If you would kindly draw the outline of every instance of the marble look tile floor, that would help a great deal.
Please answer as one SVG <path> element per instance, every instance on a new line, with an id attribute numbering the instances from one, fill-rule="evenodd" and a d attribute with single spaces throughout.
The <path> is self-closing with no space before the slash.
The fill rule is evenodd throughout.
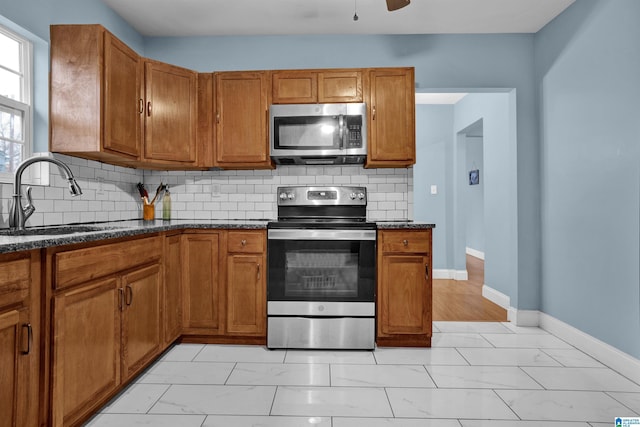
<path id="1" fill-rule="evenodd" d="M 88 423 L 90 427 L 163 426 L 196 427 L 398 427 L 612 427 L 616 416 L 640 417 L 640 386 L 565 342 L 539 328 L 522 328 L 502 323 L 434 322 L 433 348 L 380 348 L 373 351 L 271 351 L 258 346 L 180 344 L 173 347 Z"/>

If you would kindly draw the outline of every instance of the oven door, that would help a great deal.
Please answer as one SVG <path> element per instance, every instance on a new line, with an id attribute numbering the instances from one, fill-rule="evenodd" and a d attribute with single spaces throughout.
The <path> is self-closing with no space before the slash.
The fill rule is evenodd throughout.
<path id="1" fill-rule="evenodd" d="M 376 230 L 361 229 L 349 230 L 317 229 L 269 229 L 268 234 L 268 270 L 267 301 L 272 302 L 349 302 L 353 303 L 364 302 L 373 303 L 375 300 Z"/>

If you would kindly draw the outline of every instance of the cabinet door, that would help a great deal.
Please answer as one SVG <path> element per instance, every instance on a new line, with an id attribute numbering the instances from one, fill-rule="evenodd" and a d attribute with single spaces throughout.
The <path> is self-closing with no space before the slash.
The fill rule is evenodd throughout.
<path id="1" fill-rule="evenodd" d="M 197 74 L 190 70 L 154 61 L 146 61 L 145 66 L 145 144 L 144 155 L 146 159 L 158 161 L 191 163 L 196 161 L 197 89 Z"/>
<path id="2" fill-rule="evenodd" d="M 249 168 L 271 168 L 268 145 L 268 87 L 267 72 L 226 72 L 216 74 L 216 103 L 215 120 L 216 126 L 215 153 L 216 165 L 224 167 Z"/>
<path id="3" fill-rule="evenodd" d="M 241 255 L 237 254 L 228 256 L 227 307 L 227 320 L 226 331 L 230 334 L 266 336 L 266 322 L 265 263 L 265 255 Z"/>
<path id="4" fill-rule="evenodd" d="M 318 102 L 325 103 L 362 102 L 363 102 L 362 81 L 362 72 L 358 70 L 353 70 L 349 71 L 324 71 L 318 73 Z"/>
<path id="5" fill-rule="evenodd" d="M 27 388 L 29 384 L 29 358 L 34 357 L 30 353 L 31 340 L 29 320 L 29 312 L 27 308 L 19 310 L 13 310 L 0 315 L 0 397 L 0 427 L 36 426 L 35 420 L 28 420 L 28 405 L 37 405 L 37 401 L 30 401 Z"/>
<path id="6" fill-rule="evenodd" d="M 400 167 L 415 164 L 415 94 L 413 69 L 397 68 L 389 69 L 375 69 L 370 71 L 369 134 L 369 153 L 366 166 L 373 167 Z"/>
<path id="7" fill-rule="evenodd" d="M 219 266 L 221 238 L 219 233 L 193 234 L 186 233 L 182 237 L 183 274 L 182 278 L 183 286 L 183 307 L 184 333 L 189 334 L 214 335 L 222 332 L 220 307 L 222 295 L 221 274 Z"/>
<path id="8" fill-rule="evenodd" d="M 164 293 L 163 297 L 164 337 L 164 341 L 167 346 L 178 338 L 182 330 L 182 303 L 181 276 L 182 270 L 180 245 L 181 239 L 180 235 L 167 236 L 165 240 L 164 271 Z"/>
<path id="9" fill-rule="evenodd" d="M 318 72 L 304 70 L 294 71 L 277 71 L 272 73 L 272 99 L 274 104 L 318 103 Z"/>
<path id="10" fill-rule="evenodd" d="M 429 279 L 429 257 L 425 254 L 418 254 L 414 255 L 383 255 L 381 265 L 381 272 L 378 302 L 379 313 L 378 326 L 378 336 L 384 336 L 402 334 L 411 334 L 426 335 L 431 333 L 431 308 L 432 300 Z"/>
<path id="11" fill-rule="evenodd" d="M 161 343 L 161 270 L 158 264 L 132 272 L 123 276 L 121 285 L 124 293 L 124 304 L 122 322 L 122 344 L 123 378 L 128 378 L 139 370 L 160 351 Z"/>
<path id="12" fill-rule="evenodd" d="M 142 67 L 142 60 L 135 52 L 109 33 L 105 31 L 104 51 L 104 148 L 137 158 L 140 156 L 141 134 L 141 121 L 143 117 L 144 106 L 142 98 L 142 87 L 141 83 Z"/>
<path id="13" fill-rule="evenodd" d="M 96 403 L 116 389 L 120 382 L 120 347 L 121 337 L 119 300 L 121 306 L 123 302 L 119 295 L 118 280 L 112 278 L 57 295 L 53 300 L 52 395 L 52 426 L 60 426 L 73 424 L 80 418 L 96 409 Z"/>

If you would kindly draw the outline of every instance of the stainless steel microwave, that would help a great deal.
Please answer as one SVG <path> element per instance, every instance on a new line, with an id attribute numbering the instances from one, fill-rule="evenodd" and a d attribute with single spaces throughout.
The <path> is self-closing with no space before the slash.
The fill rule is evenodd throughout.
<path id="1" fill-rule="evenodd" d="M 317 165 L 340 164 L 362 164 L 366 161 L 367 145 L 366 103 L 345 103 L 343 104 L 301 104 L 271 105 L 270 110 L 270 154 L 273 161 L 277 164 L 298 164 Z"/>

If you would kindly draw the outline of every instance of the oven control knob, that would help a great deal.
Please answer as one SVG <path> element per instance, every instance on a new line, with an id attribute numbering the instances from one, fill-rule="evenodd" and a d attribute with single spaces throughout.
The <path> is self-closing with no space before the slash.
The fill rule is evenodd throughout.
<path id="1" fill-rule="evenodd" d="M 323 305 L 319 305 L 318 307 L 318 311 L 321 312 L 323 312 L 325 310 L 325 306 Z"/>
<path id="2" fill-rule="evenodd" d="M 350 195 L 349 196 L 351 200 L 355 200 L 357 196 L 356 197 L 356 193 L 350 193 Z"/>
<path id="3" fill-rule="evenodd" d="M 287 198 L 287 194 L 283 192 L 284 193 L 280 193 L 279 196 L 279 198 L 282 200 L 286 200 Z"/>
<path id="4" fill-rule="evenodd" d="M 293 200 L 295 196 L 294 193 L 287 193 L 287 197 L 289 200 Z"/>
<path id="5" fill-rule="evenodd" d="M 365 196 L 364 193 L 360 192 L 361 193 L 358 193 L 357 197 L 359 198 L 357 199 L 363 200 Z"/>

